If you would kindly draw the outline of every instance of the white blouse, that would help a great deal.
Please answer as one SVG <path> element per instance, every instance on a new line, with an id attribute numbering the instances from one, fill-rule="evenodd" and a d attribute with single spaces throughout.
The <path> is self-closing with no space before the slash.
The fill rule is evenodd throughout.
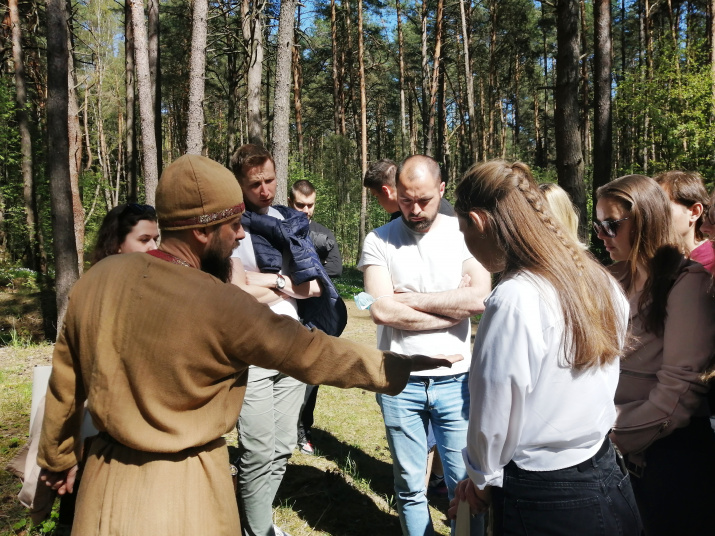
<path id="1" fill-rule="evenodd" d="M 614 396 L 619 377 L 619 359 L 604 367 L 593 367 L 581 372 L 571 369 L 565 358 L 563 341 L 564 321 L 555 288 L 543 278 L 527 272 L 521 272 L 498 284 L 486 301 L 486 309 L 479 326 L 475 342 L 470 373 L 470 392 L 471 400 L 468 439 L 463 455 L 469 476 L 481 490 L 486 486 L 503 486 L 503 467 L 513 460 L 519 468 L 531 471 L 549 471 L 573 466 L 595 455 L 615 420 Z M 624 343 L 629 305 L 614 279 L 612 285 L 621 326 L 620 345 Z"/>

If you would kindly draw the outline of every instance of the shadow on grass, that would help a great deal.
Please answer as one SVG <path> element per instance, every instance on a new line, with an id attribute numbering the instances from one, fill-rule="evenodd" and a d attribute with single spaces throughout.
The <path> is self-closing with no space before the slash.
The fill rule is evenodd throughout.
<path id="1" fill-rule="evenodd" d="M 289 465 L 277 498 L 280 503 L 288 506 L 314 530 L 342 536 L 363 535 L 368 531 L 372 536 L 390 536 L 401 533 L 397 516 L 383 511 L 367 496 L 344 480 L 338 472 L 321 470 L 314 467 L 302 465 Z"/>

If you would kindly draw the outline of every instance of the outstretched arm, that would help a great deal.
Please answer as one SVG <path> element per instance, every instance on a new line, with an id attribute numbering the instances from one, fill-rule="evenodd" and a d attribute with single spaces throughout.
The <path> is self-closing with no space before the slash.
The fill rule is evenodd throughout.
<path id="1" fill-rule="evenodd" d="M 463 281 L 467 282 L 456 289 L 431 293 L 403 293 L 395 295 L 395 300 L 412 308 L 423 312 L 459 320 L 484 312 L 484 301 L 491 291 L 491 278 L 489 273 L 474 257 L 463 261 Z"/>
<path id="2" fill-rule="evenodd" d="M 364 268 L 365 290 L 377 299 L 370 307 L 370 312 L 374 322 L 379 325 L 386 325 L 403 330 L 420 331 L 448 328 L 458 323 L 459 320 L 421 311 L 397 300 L 394 292 L 389 272 L 385 266 L 370 265 Z"/>

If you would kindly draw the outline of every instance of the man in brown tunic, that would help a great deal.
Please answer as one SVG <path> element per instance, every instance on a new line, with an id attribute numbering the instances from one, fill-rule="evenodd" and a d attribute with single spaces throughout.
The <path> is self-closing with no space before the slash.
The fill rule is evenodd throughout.
<path id="1" fill-rule="evenodd" d="M 237 287 L 223 282 L 229 279 L 228 258 L 243 233 L 240 222 L 244 199 L 231 171 L 205 157 L 186 155 L 165 168 L 157 192 L 157 211 L 162 232 L 161 248 L 154 254 L 140 253 L 112 256 L 98 263 L 81 278 L 71 292 L 68 310 L 55 348 L 38 459 L 46 483 L 62 494 L 72 491 L 79 455 L 80 422 L 84 400 L 100 433 L 87 454 L 72 535 L 239 535 L 239 518 L 229 470 L 228 452 L 222 435 L 232 430 L 241 408 L 249 363 L 277 369 L 308 383 L 363 388 L 394 395 L 404 387 L 411 371 L 438 366 L 453 360 L 382 352 L 304 328 L 299 322 L 275 314 Z"/>

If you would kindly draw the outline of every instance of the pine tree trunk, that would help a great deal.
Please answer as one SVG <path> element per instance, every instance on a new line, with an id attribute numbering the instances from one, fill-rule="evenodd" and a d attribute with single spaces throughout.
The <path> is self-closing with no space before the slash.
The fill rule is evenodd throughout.
<path id="1" fill-rule="evenodd" d="M 610 181 L 610 176 L 612 165 L 612 128 L 611 105 L 611 68 L 612 58 L 611 15 L 610 0 L 595 0 L 594 5 L 594 154 L 598 156 L 593 161 L 593 199 L 598 188 Z"/>
<path id="2" fill-rule="evenodd" d="M 260 145 L 264 145 L 261 111 L 261 86 L 263 66 L 263 31 L 261 18 L 262 14 L 263 4 L 259 6 L 255 0 L 242 0 L 241 12 L 242 16 L 242 25 L 244 40 L 248 44 L 247 67 L 247 107 L 248 141 Z"/>
<path id="3" fill-rule="evenodd" d="M 27 97 L 24 61 L 24 53 L 22 47 L 21 23 L 18 5 L 18 0 L 9 0 L 9 12 L 12 29 L 12 50 L 14 66 L 14 77 L 16 93 L 16 115 L 20 137 L 20 146 L 22 158 L 21 168 L 23 180 L 23 194 L 28 238 L 27 257 L 29 267 L 36 272 L 40 272 L 38 244 L 36 228 L 37 222 L 36 206 L 34 202 L 34 192 L 35 188 L 33 172 L 33 164 L 32 143 L 28 116 L 26 108 Z"/>
<path id="4" fill-rule="evenodd" d="M 334 131 L 336 135 L 345 135 L 341 128 L 341 80 L 339 76 L 339 54 L 337 38 L 337 27 L 336 0 L 331 0 L 331 34 L 332 56 L 332 70 L 333 92 L 333 107 Z M 344 118 L 342 123 L 344 126 Z"/>
<path id="5" fill-rule="evenodd" d="M 298 8 L 298 23 L 294 31 L 294 36 L 293 57 L 292 61 L 293 65 L 293 85 L 294 107 L 297 140 L 298 158 L 301 163 L 305 161 L 302 121 L 302 113 L 301 90 L 303 82 L 301 56 L 298 44 L 298 37 L 297 32 L 300 25 L 300 5 Z"/>
<path id="6" fill-rule="evenodd" d="M 138 199 L 136 148 L 135 107 L 135 97 L 136 93 L 135 80 L 134 41 L 129 0 L 125 0 L 124 14 L 125 18 L 125 100 L 126 129 L 125 136 L 125 172 L 127 187 L 127 202 L 136 203 Z"/>
<path id="7" fill-rule="evenodd" d="M 363 0 L 357 0 L 358 4 L 358 49 L 359 71 L 360 96 L 361 146 L 361 177 L 364 177 L 367 171 L 368 163 L 367 134 L 367 104 L 364 59 L 363 11 Z M 366 233 L 367 192 L 367 188 L 361 187 L 360 227 L 358 241 L 360 245 L 358 249 L 358 257 L 360 254 Z"/>
<path id="8" fill-rule="evenodd" d="M 154 114 L 154 127 L 156 154 L 156 162 L 157 174 L 163 169 L 162 138 L 161 79 L 160 45 L 159 47 L 160 35 L 159 0 L 148 0 L 147 16 L 148 24 L 148 43 L 149 65 L 151 85 L 151 90 Z"/>
<path id="9" fill-rule="evenodd" d="M 150 69 L 147 32 L 144 16 L 143 4 L 141 0 L 127 0 L 130 2 L 134 35 L 136 73 L 139 102 L 142 144 L 142 157 L 146 204 L 155 205 L 155 194 L 158 183 L 158 153 L 156 141 L 154 103 L 152 93 L 152 87 Z"/>
<path id="10" fill-rule="evenodd" d="M 83 274 L 84 256 L 84 238 L 85 234 L 84 221 L 84 211 L 81 199 L 79 181 L 82 159 L 82 132 L 79 117 L 79 110 L 76 89 L 77 85 L 74 64 L 74 52 L 71 38 L 72 32 L 70 14 L 70 7 L 69 0 L 66 4 L 66 19 L 68 23 L 68 81 L 68 123 L 70 184 L 72 193 L 75 245 L 77 251 L 78 267 L 79 274 Z"/>
<path id="11" fill-rule="evenodd" d="M 437 93 L 439 89 L 439 79 L 440 73 L 441 51 L 442 32 L 443 22 L 444 0 L 438 0 L 436 17 L 435 42 L 435 46 L 433 60 L 433 70 L 431 80 L 431 85 L 429 105 L 429 115 L 426 154 L 432 156 L 434 151 L 435 123 L 436 115 L 437 111 L 436 106 Z"/>
<path id="12" fill-rule="evenodd" d="M 556 101 L 554 116 L 556 149 L 556 164 L 559 184 L 571 197 L 580 214 L 580 227 L 584 237 L 586 226 L 586 200 L 583 176 L 584 167 L 579 126 L 579 107 L 578 98 L 580 45 L 579 34 L 579 7 L 578 0 L 558 0 L 557 9 L 557 49 L 555 101 Z"/>
<path id="13" fill-rule="evenodd" d="M 400 150 L 398 154 L 402 157 L 405 152 L 405 142 L 409 139 L 410 135 L 408 131 L 407 122 L 407 116 L 405 98 L 405 79 L 404 56 L 404 41 L 401 17 L 401 0 L 396 0 L 396 14 L 397 20 L 398 42 L 399 72 L 400 102 L 400 121 L 401 127 Z"/>
<path id="14" fill-rule="evenodd" d="M 52 226 L 54 235 L 53 246 L 56 276 L 55 280 L 57 312 L 57 331 L 60 331 L 67 305 L 67 300 L 70 288 L 79 277 L 77 254 L 75 241 L 72 196 L 70 182 L 68 120 L 68 65 L 69 61 L 67 22 L 64 0 L 47 0 L 47 131 L 48 139 L 47 172 L 50 183 Z"/>
<path id="15" fill-rule="evenodd" d="M 274 103 L 274 118 L 272 140 L 272 155 L 275 162 L 277 182 L 277 189 L 275 201 L 278 204 L 287 204 L 287 186 L 289 171 L 289 159 L 290 139 L 289 134 L 291 105 L 290 101 L 292 70 L 292 58 L 294 41 L 296 0 L 282 0 L 281 3 L 277 41 L 277 52 Z"/>
<path id="16" fill-rule="evenodd" d="M 470 156 L 475 159 L 477 158 L 476 151 L 477 142 L 476 141 L 476 127 L 475 122 L 476 118 L 474 96 L 474 88 L 471 59 L 470 54 L 470 46 L 471 42 L 469 29 L 465 7 L 465 0 L 459 0 L 462 30 L 462 34 L 464 54 L 464 63 L 466 86 L 468 109 L 468 137 L 470 152 Z"/>
<path id="17" fill-rule="evenodd" d="M 200 155 L 203 151 L 203 140 L 204 114 L 203 105 L 205 85 L 208 2 L 207 0 L 193 0 L 192 27 L 192 34 L 189 67 L 189 85 L 186 153 Z"/>

